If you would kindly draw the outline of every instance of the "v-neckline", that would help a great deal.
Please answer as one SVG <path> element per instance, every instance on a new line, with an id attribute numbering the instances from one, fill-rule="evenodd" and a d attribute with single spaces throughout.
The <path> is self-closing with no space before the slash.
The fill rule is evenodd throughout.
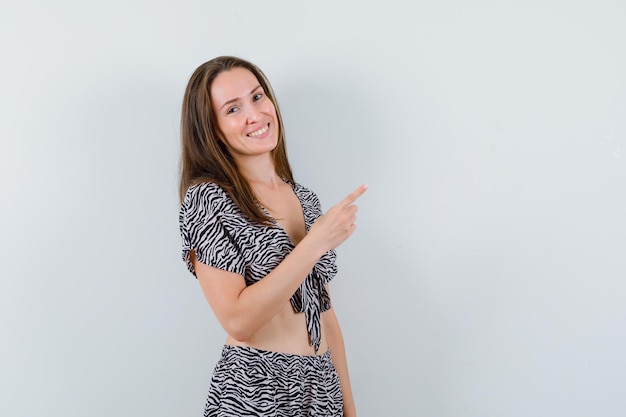
<path id="1" fill-rule="evenodd" d="M 309 229 L 308 225 L 304 206 L 302 201 L 296 189 L 296 185 L 288 181 L 283 179 L 283 180 L 291 189 L 291 190 L 297 199 L 300 207 L 300 212 L 301 218 L 304 224 L 304 234 L 301 240 L 308 234 Z M 281 223 L 273 216 L 271 214 L 267 208 L 263 207 L 263 209 L 272 219 L 275 227 L 281 231 L 288 240 L 288 241 L 293 248 L 297 245 L 292 238 L 287 232 Z"/>

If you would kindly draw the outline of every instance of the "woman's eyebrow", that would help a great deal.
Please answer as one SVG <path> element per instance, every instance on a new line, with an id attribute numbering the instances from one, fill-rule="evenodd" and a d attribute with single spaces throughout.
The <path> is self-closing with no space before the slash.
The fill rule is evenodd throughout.
<path id="1" fill-rule="evenodd" d="M 241 97 L 236 97 L 224 103 L 220 108 L 220 110 L 226 106 L 230 104 L 239 100 L 240 98 Z M 261 87 L 261 85 L 260 84 L 251 90 L 249 94 L 251 95 Z"/>

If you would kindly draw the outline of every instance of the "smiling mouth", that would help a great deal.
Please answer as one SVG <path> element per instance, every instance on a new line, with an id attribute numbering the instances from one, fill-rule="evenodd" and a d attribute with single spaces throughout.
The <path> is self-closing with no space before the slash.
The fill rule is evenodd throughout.
<path id="1" fill-rule="evenodd" d="M 269 124 L 256 131 L 247 134 L 247 136 L 252 137 L 257 137 L 265 133 L 269 128 Z"/>

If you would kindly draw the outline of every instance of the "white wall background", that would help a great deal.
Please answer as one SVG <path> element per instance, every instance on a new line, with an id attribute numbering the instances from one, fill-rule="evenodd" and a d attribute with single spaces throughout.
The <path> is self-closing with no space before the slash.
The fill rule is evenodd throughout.
<path id="1" fill-rule="evenodd" d="M 626 415 L 626 189 L 626 3 L 619 0 L 467 1 L 240 1 L 236 2 L 111 0 L 104 2 L 26 0 L 0 4 L 0 184 L 2 206 L 0 220 L 0 416 L 201 416 L 211 371 L 225 336 L 179 257 L 177 181 L 179 107 L 186 82 L 197 65 L 219 54 L 236 54 L 257 63 L 272 80 L 286 119 L 289 151 L 298 180 L 316 190 L 327 208 L 363 181 L 371 190 L 362 198 L 358 233 L 340 249 L 340 274 L 332 286 L 336 308 L 343 325 L 360 416 L 580 417 Z"/>

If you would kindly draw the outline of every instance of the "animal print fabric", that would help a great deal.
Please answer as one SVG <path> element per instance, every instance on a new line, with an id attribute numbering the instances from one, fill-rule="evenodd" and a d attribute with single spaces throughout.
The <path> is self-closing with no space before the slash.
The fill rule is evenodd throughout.
<path id="1" fill-rule="evenodd" d="M 295 247 L 287 234 L 276 220 L 269 226 L 251 223 L 242 213 L 224 189 L 213 183 L 206 182 L 197 184 L 189 188 L 182 203 L 179 217 L 182 242 L 182 256 L 190 272 L 195 273 L 189 254 L 190 250 L 194 250 L 198 260 L 207 265 L 239 274 L 244 276 L 246 285 L 251 285 L 269 274 Z M 320 314 L 331 307 L 330 298 L 325 286 L 337 273 L 335 250 L 331 250 L 322 256 L 291 298 L 291 303 L 294 310 L 305 314 L 307 328 L 311 345 L 318 351 L 320 346 L 321 332 Z M 302 206 L 307 234 L 317 217 L 323 214 L 319 200 L 315 193 L 296 183 L 291 185 Z"/>
<path id="2" fill-rule="evenodd" d="M 259 350 L 253 348 L 225 345 L 214 371 L 205 408 L 204 417 L 240 417 L 244 416 L 283 417 L 339 417 L 343 415 L 342 406 L 342 396 L 338 376 L 333 364 L 330 350 L 319 356 L 303 356 Z"/>

